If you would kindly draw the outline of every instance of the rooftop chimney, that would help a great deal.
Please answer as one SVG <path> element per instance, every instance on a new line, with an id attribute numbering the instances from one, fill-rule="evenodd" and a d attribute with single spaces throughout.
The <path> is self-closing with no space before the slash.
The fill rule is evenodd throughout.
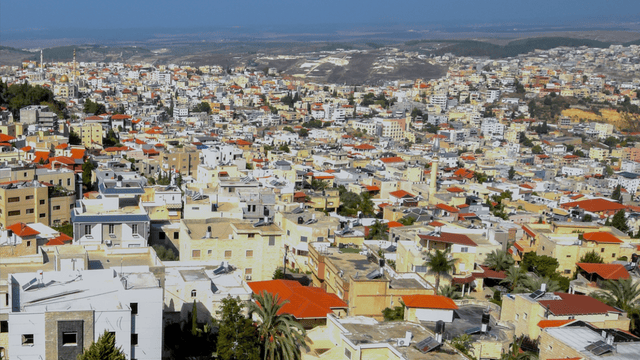
<path id="1" fill-rule="evenodd" d="M 490 321 L 490 314 L 488 311 L 484 311 L 486 312 L 483 312 L 481 322 L 481 331 L 484 333 L 488 332 L 488 328 Z"/>
<path id="2" fill-rule="evenodd" d="M 208 226 L 207 230 L 205 234 L 205 237 L 203 238 L 209 239 L 207 238 L 211 238 L 211 226 Z"/>
<path id="3" fill-rule="evenodd" d="M 435 333 L 436 337 L 436 341 L 439 343 L 442 343 L 442 338 L 445 331 L 445 325 L 444 321 L 440 320 L 439 319 L 436 323 Z"/>

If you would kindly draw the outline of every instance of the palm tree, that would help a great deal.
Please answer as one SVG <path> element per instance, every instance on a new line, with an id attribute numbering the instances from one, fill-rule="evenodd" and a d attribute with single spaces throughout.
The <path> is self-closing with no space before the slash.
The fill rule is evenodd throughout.
<path id="1" fill-rule="evenodd" d="M 498 271 L 502 271 L 507 269 L 514 264 L 515 261 L 511 255 L 505 251 L 498 250 L 494 250 L 489 254 L 486 257 L 484 264 L 494 270 Z"/>
<path id="2" fill-rule="evenodd" d="M 508 352 L 502 354 L 500 360 L 537 360 L 538 356 L 531 352 L 526 351 L 521 353 L 521 348 L 522 340 L 517 340 L 514 336 L 514 340 Z"/>
<path id="3" fill-rule="evenodd" d="M 511 266 L 506 272 L 506 278 L 501 281 L 501 284 L 509 284 L 511 293 L 515 293 L 524 292 L 525 289 L 522 284 L 523 280 L 526 278 L 525 271 L 521 267 Z"/>
<path id="4" fill-rule="evenodd" d="M 367 238 L 368 239 L 383 240 L 387 238 L 388 226 L 388 225 L 376 220 L 374 224 L 372 224 L 369 228 L 369 232 Z"/>
<path id="5" fill-rule="evenodd" d="M 536 279 L 532 277 L 526 277 L 523 282 L 524 287 L 529 291 L 533 291 L 541 289 L 542 284 L 546 284 L 546 290 L 544 291 L 550 292 L 563 291 L 558 281 L 551 279 L 547 277 L 543 278 L 538 278 Z"/>
<path id="6" fill-rule="evenodd" d="M 456 291 L 455 287 L 451 285 L 445 285 L 440 288 L 440 290 L 439 294 L 446 297 L 453 299 L 458 299 L 460 298 L 460 294 Z"/>
<path id="7" fill-rule="evenodd" d="M 428 259 L 424 264 L 430 271 L 435 272 L 435 283 L 436 295 L 438 292 L 440 280 L 440 275 L 444 273 L 448 273 L 453 270 L 455 265 L 456 259 L 451 259 L 448 257 L 449 249 L 442 251 L 436 249 L 434 253 L 428 254 Z"/>
<path id="8" fill-rule="evenodd" d="M 320 180 L 313 179 L 310 185 L 313 190 L 316 191 L 320 191 L 325 189 L 328 185 L 328 183 L 324 181 Z"/>
<path id="9" fill-rule="evenodd" d="M 595 293 L 604 301 L 609 304 L 625 310 L 627 310 L 636 306 L 640 303 L 640 288 L 637 283 L 634 284 L 630 278 L 628 279 L 612 280 L 608 280 L 603 283 L 602 288 L 605 291 L 599 291 Z"/>
<path id="10" fill-rule="evenodd" d="M 301 353 L 300 349 L 306 345 L 306 332 L 300 323 L 296 321 L 294 317 L 288 314 L 278 314 L 282 307 L 288 301 L 281 301 L 278 296 L 264 291 L 261 294 L 254 294 L 255 302 L 249 303 L 249 313 L 251 318 L 255 314 L 259 320 L 258 331 L 260 339 L 263 343 L 263 352 L 265 360 L 297 360 L 301 359 Z"/>

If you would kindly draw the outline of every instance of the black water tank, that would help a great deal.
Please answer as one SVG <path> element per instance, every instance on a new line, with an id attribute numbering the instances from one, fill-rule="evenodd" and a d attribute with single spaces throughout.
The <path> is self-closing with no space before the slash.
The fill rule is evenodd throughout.
<path id="1" fill-rule="evenodd" d="M 482 315 L 482 324 L 489 324 L 490 322 L 490 313 L 488 312 L 484 312 Z"/>
<path id="2" fill-rule="evenodd" d="M 639 262 L 638 261 L 639 256 L 638 255 L 634 253 L 635 254 L 632 254 L 631 258 L 631 262 L 635 263 Z"/>
<path id="3" fill-rule="evenodd" d="M 435 333 L 438 334 L 443 334 L 445 330 L 445 325 L 444 321 L 440 320 L 439 319 L 436 323 Z"/>
<path id="4" fill-rule="evenodd" d="M 385 265 L 385 260 L 386 259 L 383 258 L 379 259 L 379 265 L 380 267 L 384 267 Z"/>
<path id="5" fill-rule="evenodd" d="M 297 220 L 298 224 L 303 224 L 304 222 L 304 218 L 301 216 L 297 218 L 299 219 Z"/>
<path id="6" fill-rule="evenodd" d="M 9 229 L 8 231 L 7 229 L 7 236 L 8 238 L 12 237 L 13 233 L 13 231 Z"/>

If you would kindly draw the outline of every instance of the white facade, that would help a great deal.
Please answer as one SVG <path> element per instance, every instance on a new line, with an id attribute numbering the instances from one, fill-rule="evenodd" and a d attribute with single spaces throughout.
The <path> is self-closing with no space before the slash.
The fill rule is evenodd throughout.
<path id="1" fill-rule="evenodd" d="M 416 316 L 417 320 L 421 321 L 425 321 L 434 322 L 441 320 L 449 323 L 453 322 L 454 310 L 436 309 L 416 309 Z"/>
<path id="2" fill-rule="evenodd" d="M 9 359 L 43 359 L 45 354 L 57 354 L 59 358 L 63 351 L 75 353 L 95 342 L 106 331 L 115 333 L 116 346 L 121 348 L 128 359 L 158 359 L 162 357 L 163 326 L 162 322 L 163 302 L 163 291 L 154 275 L 148 271 L 148 266 L 145 271 L 119 274 L 113 269 L 82 271 L 34 273 L 22 273 L 9 275 L 11 308 L 8 318 L 9 327 L 8 350 Z M 55 337 L 71 335 L 78 341 L 63 343 L 50 338 L 52 333 Z"/>

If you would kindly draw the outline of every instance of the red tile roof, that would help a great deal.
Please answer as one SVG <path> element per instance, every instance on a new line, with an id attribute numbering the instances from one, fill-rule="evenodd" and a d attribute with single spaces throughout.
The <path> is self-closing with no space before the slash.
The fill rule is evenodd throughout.
<path id="1" fill-rule="evenodd" d="M 574 319 L 567 319 L 565 320 L 542 320 L 537 324 L 541 329 L 552 327 L 559 327 L 568 323 L 575 321 Z"/>
<path id="2" fill-rule="evenodd" d="M 484 274 L 475 274 L 476 277 L 488 278 L 493 279 L 505 279 L 507 274 L 503 271 L 496 271 L 484 265 L 480 265 L 480 267 L 484 270 Z"/>
<path id="3" fill-rule="evenodd" d="M 30 227 L 24 223 L 20 222 L 7 227 L 7 229 L 11 230 L 18 236 L 23 237 L 30 236 L 34 236 L 40 234 L 39 232 Z"/>
<path id="4" fill-rule="evenodd" d="M 372 150 L 376 149 L 376 147 L 369 144 L 361 144 L 354 147 L 357 150 Z"/>
<path id="5" fill-rule="evenodd" d="M 390 228 L 392 228 L 396 227 L 400 227 L 404 226 L 404 225 L 396 221 L 391 221 L 386 224 L 390 230 Z"/>
<path id="6" fill-rule="evenodd" d="M 296 281 L 288 280 L 270 280 L 268 281 L 260 281 L 247 283 L 255 293 L 260 293 L 263 291 L 273 294 L 277 294 L 281 301 L 289 301 L 278 311 L 279 315 L 284 313 L 293 315 L 296 319 L 313 318 L 326 318 L 327 313 L 332 313 L 335 308 L 347 308 L 347 304 L 336 295 L 327 293 L 325 290 L 317 287 L 305 287 Z"/>
<path id="7" fill-rule="evenodd" d="M 403 295 L 402 299 L 406 307 L 413 308 L 441 309 L 454 310 L 458 309 L 458 307 L 453 300 L 447 297 L 439 295 Z"/>
<path id="8" fill-rule="evenodd" d="M 467 236 L 463 234 L 448 233 L 442 232 L 439 236 L 418 234 L 418 236 L 422 239 L 439 242 L 450 243 L 469 246 L 476 246 L 478 245 L 474 242 Z"/>
<path id="9" fill-rule="evenodd" d="M 616 202 L 610 201 L 603 199 L 592 199 L 575 202 L 568 202 L 560 205 L 566 209 L 574 207 L 579 207 L 587 211 L 594 212 L 615 211 L 623 209 L 626 209 L 626 206 Z"/>
<path id="10" fill-rule="evenodd" d="M 626 269 L 623 264 L 609 264 L 587 263 L 577 263 L 576 265 L 585 271 L 590 274 L 595 273 L 600 276 L 604 279 L 611 280 L 627 279 L 631 276 Z"/>
<path id="11" fill-rule="evenodd" d="M 408 192 L 403 190 L 396 190 L 398 191 L 391 192 L 390 195 L 397 198 L 412 197 L 412 198 L 415 197 L 415 196 Z"/>
<path id="12" fill-rule="evenodd" d="M 364 186 L 367 190 L 368 191 L 380 191 L 380 188 L 377 186 L 364 185 Z"/>
<path id="13" fill-rule="evenodd" d="M 386 164 L 393 163 L 398 163 L 403 162 L 405 161 L 401 158 L 396 156 L 397 157 L 391 157 L 383 158 L 379 159 L 384 163 Z"/>
<path id="14" fill-rule="evenodd" d="M 556 292 L 555 295 L 559 296 L 562 300 L 540 300 L 539 302 L 543 307 L 548 309 L 552 314 L 557 316 L 576 315 L 601 314 L 606 314 L 610 312 L 620 313 L 622 312 L 592 297 L 584 295 L 569 294 Z"/>
<path id="15" fill-rule="evenodd" d="M 447 211 L 451 213 L 458 213 L 459 211 L 460 210 L 456 208 L 445 204 L 440 203 L 436 205 L 436 208 L 439 209 Z"/>
<path id="16" fill-rule="evenodd" d="M 589 232 L 591 233 L 586 233 L 582 234 L 585 241 L 594 241 L 600 243 L 623 243 L 623 241 L 622 241 L 615 236 L 610 233 L 606 232 Z"/>
<path id="17" fill-rule="evenodd" d="M 465 191 L 465 190 L 462 189 L 457 187 L 450 187 L 446 189 L 448 192 L 455 193 L 461 193 Z"/>
<path id="18" fill-rule="evenodd" d="M 0 133 L 0 142 L 6 142 L 11 141 L 16 139 L 15 137 L 5 134 Z"/>

